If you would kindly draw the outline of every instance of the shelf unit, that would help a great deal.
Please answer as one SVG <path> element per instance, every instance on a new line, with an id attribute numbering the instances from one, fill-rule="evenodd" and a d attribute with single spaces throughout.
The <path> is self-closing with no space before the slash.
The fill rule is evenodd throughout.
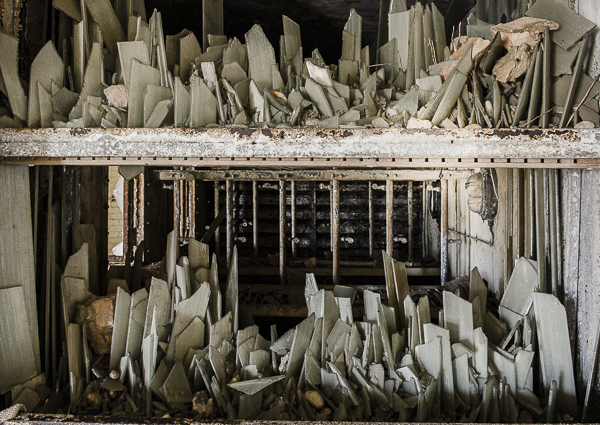
<path id="1" fill-rule="evenodd" d="M 385 168 L 390 169 L 437 168 L 598 168 L 600 164 L 600 130 L 451 130 L 431 129 L 427 130 L 387 129 L 284 129 L 228 128 L 196 129 L 6 129 L 0 130 L 0 164 L 60 165 L 118 165 L 189 166 L 213 168 L 230 167 L 253 168 Z"/>

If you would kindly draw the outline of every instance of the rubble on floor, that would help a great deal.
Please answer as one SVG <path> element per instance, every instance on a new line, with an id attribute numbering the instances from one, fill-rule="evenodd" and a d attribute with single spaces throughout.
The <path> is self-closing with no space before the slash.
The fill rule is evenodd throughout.
<path id="1" fill-rule="evenodd" d="M 497 308 L 488 301 L 488 289 L 476 267 L 469 278 L 448 283 L 441 296 L 441 309 L 433 309 L 426 291 L 410 294 L 405 265 L 383 252 L 387 304 L 377 292 L 363 290 L 364 317 L 353 317 L 354 288 L 338 286 L 332 291 L 320 290 L 313 274 L 307 274 L 304 295 L 309 315 L 285 333 L 277 324 L 272 324 L 266 338 L 254 324 L 242 328 L 238 300 L 237 251 L 234 247 L 223 294 L 215 255 L 210 258 L 208 245 L 189 239 L 186 256 L 179 253 L 178 234 L 174 231 L 168 237 L 166 255 L 156 274 L 143 283 L 139 257 L 122 279 L 111 279 L 107 296 L 98 297 L 89 292 L 88 243 L 70 258 L 61 280 L 63 306 L 66 322 L 65 368 L 56 375 L 56 388 L 69 391 L 67 399 L 44 392 L 39 382 L 25 385 L 13 399 L 32 411 L 48 409 L 82 415 L 203 419 L 380 421 L 439 421 L 511 423 L 524 420 L 524 415 L 534 422 L 561 422 L 577 417 L 577 402 L 565 309 L 553 295 L 537 292 L 540 285 L 536 261 L 520 258 Z M 89 330 L 108 328 L 113 327 L 111 336 Z"/>

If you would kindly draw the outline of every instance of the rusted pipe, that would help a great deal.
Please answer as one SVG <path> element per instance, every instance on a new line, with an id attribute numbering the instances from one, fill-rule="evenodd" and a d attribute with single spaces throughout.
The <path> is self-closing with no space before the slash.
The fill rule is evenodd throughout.
<path id="1" fill-rule="evenodd" d="M 441 180 L 441 231 L 440 229 L 441 237 L 441 285 L 444 286 L 447 281 L 447 277 L 448 269 L 447 271 L 448 255 L 448 180 Z"/>
<path id="2" fill-rule="evenodd" d="M 233 245 L 233 186 L 234 182 L 228 179 L 226 182 L 226 252 L 227 266 L 229 269 L 231 261 Z"/>
<path id="3" fill-rule="evenodd" d="M 411 180 L 408 184 L 407 204 L 408 210 L 408 257 L 411 261 L 413 257 L 413 224 L 413 183 Z"/>
<path id="4" fill-rule="evenodd" d="M 173 204 L 174 208 L 173 223 L 173 228 L 178 230 L 178 233 L 181 234 L 180 230 L 181 212 L 181 202 L 180 198 L 181 196 L 181 192 L 180 187 L 182 183 L 181 181 L 173 181 Z"/>
<path id="5" fill-rule="evenodd" d="M 331 228 L 332 238 L 333 276 L 333 281 L 336 286 L 340 283 L 340 217 L 339 213 L 340 203 L 340 184 L 339 180 L 333 180 L 332 185 L 332 224 Z"/>
<path id="6" fill-rule="evenodd" d="M 386 252 L 391 256 L 393 252 L 393 180 L 387 180 L 386 183 Z"/>
<path id="7" fill-rule="evenodd" d="M 280 284 L 286 284 L 286 184 L 285 180 L 280 180 L 279 183 L 279 254 L 280 280 Z"/>
<path id="8" fill-rule="evenodd" d="M 253 254 L 256 259 L 259 253 L 258 246 L 258 185 L 257 181 L 252 181 L 252 201 L 253 215 L 252 213 L 253 221 Z"/>
<path id="9" fill-rule="evenodd" d="M 219 182 L 214 182 L 214 216 L 215 220 L 218 218 L 220 210 L 219 187 Z M 220 256 L 220 226 L 215 229 L 215 252 L 218 259 Z"/>
<path id="10" fill-rule="evenodd" d="M 368 208 L 369 230 L 369 258 L 374 259 L 374 219 L 373 196 L 373 188 L 371 180 L 368 183 Z"/>

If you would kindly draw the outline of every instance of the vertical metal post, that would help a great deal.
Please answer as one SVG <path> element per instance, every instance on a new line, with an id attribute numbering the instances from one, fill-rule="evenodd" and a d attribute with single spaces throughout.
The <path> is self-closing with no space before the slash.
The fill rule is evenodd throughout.
<path id="1" fill-rule="evenodd" d="M 374 216 L 373 182 L 369 180 L 368 185 L 368 205 L 369 227 L 369 255 L 372 260 L 374 257 Z"/>
<path id="2" fill-rule="evenodd" d="M 524 172 L 520 169 L 513 169 L 513 226 L 514 230 L 513 251 L 513 262 L 524 255 L 524 248 L 525 244 L 524 240 L 525 228 L 525 215 L 524 192 Z"/>
<path id="3" fill-rule="evenodd" d="M 513 270 L 513 169 L 505 169 L 505 182 L 506 188 L 505 192 L 506 196 L 505 203 L 505 248 L 504 271 L 504 289 L 508 284 L 509 280 Z"/>
<path id="4" fill-rule="evenodd" d="M 178 180 L 173 180 L 173 203 L 174 211 L 173 220 L 173 224 L 172 228 L 177 229 L 179 234 L 181 234 L 180 230 L 181 212 L 181 205 L 180 201 L 181 193 L 180 188 L 183 183 Z"/>
<path id="5" fill-rule="evenodd" d="M 233 245 L 233 181 L 229 180 L 226 180 L 226 252 L 227 266 L 229 269 L 231 261 Z"/>
<path id="6" fill-rule="evenodd" d="M 386 251 L 389 255 L 393 254 L 393 180 L 387 180 L 386 183 Z"/>
<path id="7" fill-rule="evenodd" d="M 286 182 L 280 179 L 279 184 L 279 250 L 280 284 L 284 285 L 286 282 Z"/>
<path id="8" fill-rule="evenodd" d="M 255 179 L 252 183 L 252 188 L 253 222 L 253 247 L 254 257 L 257 258 L 258 256 L 258 184 Z"/>
<path id="9" fill-rule="evenodd" d="M 531 220 L 532 218 L 531 209 L 532 201 L 530 175 L 532 170 L 523 170 L 523 213 L 522 211 L 523 219 L 523 234 L 522 238 L 523 242 L 523 256 L 529 259 L 532 259 L 531 234 L 533 224 Z"/>
<path id="10" fill-rule="evenodd" d="M 190 173 L 191 178 L 187 180 L 188 190 L 188 203 L 187 208 L 188 214 L 187 227 L 186 232 L 188 237 L 195 238 L 196 232 L 195 225 L 196 227 L 196 201 L 195 203 L 196 195 L 196 181 Z"/>
<path id="11" fill-rule="evenodd" d="M 440 229 L 441 237 L 441 285 L 444 286 L 447 281 L 447 277 L 448 269 L 447 271 L 448 255 L 448 180 L 442 178 L 441 183 L 441 231 Z"/>
<path id="12" fill-rule="evenodd" d="M 549 211 L 548 211 L 550 246 L 550 265 L 552 294 L 557 297 L 559 296 L 558 267 L 560 257 L 557 257 L 558 244 L 557 237 L 557 228 L 558 206 L 556 196 L 556 170 L 550 169 L 548 172 L 548 201 Z"/>
<path id="13" fill-rule="evenodd" d="M 214 185 L 214 218 L 216 219 L 219 215 L 220 209 L 219 186 L 219 182 L 215 180 Z M 216 228 L 214 237 L 215 239 L 215 251 L 217 258 L 220 257 L 220 226 Z"/>
<path id="14" fill-rule="evenodd" d="M 413 218 L 413 182 L 409 180 L 408 185 L 407 201 L 408 219 L 408 259 L 411 260 L 413 259 L 413 225 L 414 227 Z"/>
<path id="15" fill-rule="evenodd" d="M 340 184 L 339 180 L 332 180 L 332 224 L 331 228 L 332 240 L 333 273 L 333 279 L 334 285 L 338 285 L 340 282 L 340 213 Z"/>
<path id="16" fill-rule="evenodd" d="M 562 248 L 561 218 L 561 199 L 560 192 L 559 173 L 563 172 L 559 170 L 555 170 L 554 175 L 555 200 L 556 214 L 555 220 L 556 232 L 556 253 L 557 281 L 559 286 L 557 298 L 563 299 L 564 293 L 563 277 L 562 262 L 563 255 Z"/>
<path id="17" fill-rule="evenodd" d="M 423 259 L 427 258 L 428 252 L 428 201 L 427 182 L 422 182 L 422 213 L 421 226 L 422 248 L 422 257 Z"/>
<path id="18" fill-rule="evenodd" d="M 316 256 L 317 244 L 317 238 L 318 240 L 317 233 L 317 185 L 314 181 L 310 183 L 312 189 L 311 206 L 311 213 L 312 221 L 311 225 L 312 233 L 311 238 L 312 236 L 312 256 Z"/>
<path id="19" fill-rule="evenodd" d="M 537 169 L 534 171 L 535 175 L 535 215 L 536 253 L 536 257 L 538 264 L 539 291 L 544 293 L 547 291 L 546 276 L 547 261 L 546 260 L 546 231 L 544 193 L 544 169 Z"/>
<path id="20" fill-rule="evenodd" d="M 180 183 L 179 189 L 180 193 L 179 198 L 179 212 L 180 216 L 178 233 L 182 238 L 186 236 L 186 229 L 187 219 L 186 215 L 187 207 L 187 203 L 188 185 L 186 181 L 182 180 Z M 183 169 L 183 167 L 180 168 Z"/>
<path id="21" fill-rule="evenodd" d="M 296 182 L 291 180 L 290 187 L 290 192 L 291 214 L 291 241 L 292 257 L 295 258 L 297 257 L 297 245 L 295 241 L 297 235 L 296 234 Z"/>

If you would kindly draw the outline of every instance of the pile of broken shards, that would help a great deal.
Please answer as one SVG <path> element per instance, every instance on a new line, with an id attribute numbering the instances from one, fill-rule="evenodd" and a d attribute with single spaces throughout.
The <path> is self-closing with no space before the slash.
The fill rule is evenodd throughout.
<path id="1" fill-rule="evenodd" d="M 194 33 L 186 29 L 175 35 L 164 35 L 161 14 L 155 11 L 147 21 L 143 0 L 118 2 L 114 9 L 109 0 L 95 0 L 83 10 L 71 1 L 55 0 L 53 5 L 73 19 L 72 36 L 64 38 L 57 49 L 50 40 L 32 62 L 28 90 L 18 76 L 18 39 L 0 32 L 0 90 L 7 98 L 6 107 L 0 109 L 0 127 L 65 128 L 96 127 L 106 128 L 209 127 L 288 127 L 301 126 L 328 128 L 433 128 L 568 127 L 588 128 L 600 125 L 598 99 L 600 85 L 582 71 L 588 36 L 596 25 L 567 8 L 561 0 L 538 0 L 522 17 L 506 24 L 493 25 L 471 16 L 466 34 L 447 41 L 444 17 L 434 3 L 407 8 L 406 0 L 392 0 L 380 23 L 378 43 L 373 50 L 362 44 L 362 18 L 352 9 L 342 33 L 342 51 L 337 63 L 327 64 L 317 49 L 307 56 L 303 52 L 300 25 L 284 15 L 278 63 L 274 48 L 259 25 L 254 25 L 245 35 L 244 42 L 224 36 L 222 0 L 203 0 L 203 23 L 206 29 L 200 42 Z"/>
<path id="2" fill-rule="evenodd" d="M 276 323 L 271 326 L 268 340 L 255 324 L 239 330 L 237 250 L 233 254 L 223 301 L 220 290 L 216 258 L 209 262 L 208 245 L 189 239 L 187 256 L 179 256 L 179 240 L 175 231 L 168 236 L 167 251 L 159 276 L 152 278 L 148 292 L 144 287 L 129 295 L 127 281 L 110 283 L 116 294 L 113 332 L 109 360 L 89 349 L 84 326 L 67 322 L 67 348 L 72 413 L 211 419 L 378 421 L 428 421 L 509 422 L 566 420 L 577 416 L 577 404 L 565 309 L 554 296 L 537 292 L 540 285 L 536 262 L 520 258 L 499 305 L 499 317 L 487 310 L 488 289 L 476 268 L 472 271 L 467 299 L 444 290 L 443 305 L 438 317 L 431 317 L 429 297 L 411 298 L 404 264 L 383 253 L 388 305 L 382 302 L 381 294 L 364 289 L 364 317 L 354 319 L 352 307 L 357 289 L 338 285 L 331 291 L 319 290 L 314 275 L 307 273 L 305 291 L 308 317 L 279 337 Z M 70 309 L 86 299 L 83 249 L 68 262 L 65 274 L 79 277 L 80 290 L 67 289 L 67 276 L 63 276 L 63 300 L 67 319 Z M 541 371 L 541 380 L 535 379 L 534 370 Z"/>

